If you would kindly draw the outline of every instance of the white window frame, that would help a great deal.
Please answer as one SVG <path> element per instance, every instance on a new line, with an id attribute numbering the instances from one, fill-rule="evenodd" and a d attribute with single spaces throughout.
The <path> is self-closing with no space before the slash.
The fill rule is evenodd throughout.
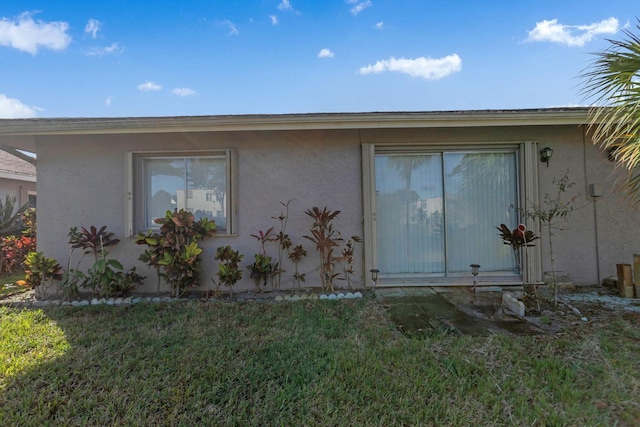
<path id="1" fill-rule="evenodd" d="M 503 149 L 507 146 L 517 146 L 518 160 L 519 202 L 522 209 L 526 211 L 539 204 L 538 155 L 538 142 L 528 141 L 521 142 L 511 141 L 500 142 L 487 142 L 471 144 L 467 142 L 441 144 L 427 143 L 421 144 L 363 143 L 361 147 L 362 151 L 364 234 L 366 244 L 364 253 L 365 273 L 377 268 L 377 242 L 376 219 L 375 158 L 376 154 L 385 153 L 430 152 L 438 151 L 471 150 L 479 150 Z M 531 283 L 542 283 L 542 258 L 540 244 L 524 252 L 522 280 Z M 525 218 L 520 219 L 539 236 L 540 230 L 538 222 Z M 442 284 L 449 282 L 456 285 L 460 285 L 458 278 L 444 279 Z M 365 286 L 373 286 L 370 274 L 365 274 Z M 378 281 L 377 286 L 393 286 L 399 283 L 382 283 Z"/>
<path id="2" fill-rule="evenodd" d="M 142 224 L 141 215 L 145 208 L 145 199 L 144 190 L 141 190 L 142 186 L 138 181 L 143 178 L 142 164 L 145 159 L 164 158 L 224 157 L 226 161 L 226 193 L 227 197 L 226 210 L 226 229 L 218 231 L 223 235 L 235 235 L 237 210 L 236 205 L 236 180 L 237 158 L 235 150 L 229 149 L 217 150 L 175 151 L 166 150 L 160 151 L 130 151 L 125 153 L 125 160 L 127 177 L 126 182 L 126 196 L 125 229 L 128 236 L 133 236 L 140 232 L 145 232 L 156 227 L 147 227 Z"/>

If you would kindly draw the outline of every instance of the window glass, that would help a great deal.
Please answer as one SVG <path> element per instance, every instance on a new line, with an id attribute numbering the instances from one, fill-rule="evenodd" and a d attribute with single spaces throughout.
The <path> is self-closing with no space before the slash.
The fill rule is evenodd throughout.
<path id="1" fill-rule="evenodd" d="M 194 214 L 196 220 L 206 217 L 216 222 L 217 230 L 227 230 L 228 205 L 227 160 L 225 156 L 199 156 L 197 157 L 146 157 L 141 159 L 142 177 L 143 208 L 144 216 L 141 226 L 145 228 L 157 227 L 153 219 L 164 216 L 167 210 L 184 209 Z"/>

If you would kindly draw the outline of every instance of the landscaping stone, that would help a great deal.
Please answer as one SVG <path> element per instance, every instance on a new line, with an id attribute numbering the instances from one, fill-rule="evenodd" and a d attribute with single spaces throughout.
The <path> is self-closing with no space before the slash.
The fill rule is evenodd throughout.
<path id="1" fill-rule="evenodd" d="M 301 299 L 301 297 L 297 295 L 293 295 L 292 297 L 291 295 L 291 301 L 300 301 Z"/>
<path id="2" fill-rule="evenodd" d="M 116 298 L 114 302 L 116 304 L 114 305 L 119 305 L 123 304 L 123 298 L 119 297 L 120 298 Z"/>
<path id="3" fill-rule="evenodd" d="M 106 304 L 106 299 L 104 298 L 100 298 L 99 301 L 100 304 Z"/>
<path id="4" fill-rule="evenodd" d="M 80 302 L 75 300 L 71 302 L 71 306 L 72 306 L 76 307 L 80 305 Z"/>
<path id="5" fill-rule="evenodd" d="M 87 300 L 83 300 L 79 302 L 79 306 L 86 306 L 90 305 L 90 302 Z"/>
<path id="6" fill-rule="evenodd" d="M 275 297 L 275 301 L 278 302 L 284 301 L 284 298 L 281 296 L 279 295 Z"/>
<path id="7" fill-rule="evenodd" d="M 151 302 L 156 303 L 160 303 L 162 301 L 161 298 L 157 297 L 153 297 L 151 300 Z"/>
<path id="8" fill-rule="evenodd" d="M 91 298 L 90 304 L 93 305 L 99 305 L 100 303 L 100 302 L 97 298 L 93 298 L 92 300 Z"/>
<path id="9" fill-rule="evenodd" d="M 359 292 L 355 292 L 354 295 L 355 298 L 361 298 L 363 297 L 362 293 L 358 291 Z"/>
<path id="10" fill-rule="evenodd" d="M 345 294 L 341 293 L 338 293 L 336 296 L 337 299 L 343 299 L 345 298 Z"/>
<path id="11" fill-rule="evenodd" d="M 321 294 L 319 297 L 320 300 L 324 300 L 328 299 L 328 296 L 325 294 Z"/>
<path id="12" fill-rule="evenodd" d="M 123 303 L 126 304 L 131 304 L 132 300 L 132 298 L 130 297 L 126 297 L 125 299 L 124 297 Z"/>
<path id="13" fill-rule="evenodd" d="M 106 304 L 111 306 L 115 304 L 115 299 L 113 298 L 109 298 L 108 300 L 107 298 Z"/>
<path id="14" fill-rule="evenodd" d="M 327 298 L 329 300 L 337 300 L 337 296 L 334 294 L 329 294 Z"/>
<path id="15" fill-rule="evenodd" d="M 502 294 L 502 303 L 505 308 L 517 316 L 521 317 L 525 317 L 525 306 L 523 302 L 516 299 L 511 293 L 506 292 Z"/>

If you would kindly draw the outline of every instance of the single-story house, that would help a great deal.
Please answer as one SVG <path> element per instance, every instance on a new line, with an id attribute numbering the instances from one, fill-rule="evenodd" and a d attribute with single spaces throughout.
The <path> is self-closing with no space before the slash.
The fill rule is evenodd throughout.
<path id="1" fill-rule="evenodd" d="M 5 152 L 0 144 L 0 202 L 5 203 L 7 197 L 15 200 L 14 211 L 27 204 L 31 207 L 35 207 L 37 194 L 36 187 L 36 174 L 35 159 L 31 158 L 27 155 L 11 149 Z"/>
<path id="2" fill-rule="evenodd" d="M 300 267 L 309 286 L 319 286 L 319 259 L 312 243 L 305 238 L 313 221 L 304 212 L 314 206 L 340 212 L 333 225 L 345 240 L 356 234 L 364 239 L 354 245 L 353 282 L 356 287 L 372 285 L 370 269 L 380 270 L 377 286 L 410 285 L 472 285 L 470 264 L 480 264 L 479 284 L 537 282 L 551 269 L 546 230 L 522 214 L 556 196 L 556 182 L 567 174 L 573 185 L 562 195 L 564 200 L 573 199 L 573 211 L 555 232 L 553 253 L 556 269 L 565 272 L 575 284 L 596 284 L 615 273 L 617 263 L 632 263 L 633 254 L 640 252 L 640 216 L 615 189 L 623 175 L 590 137 L 588 108 L 556 108 L 548 109 L 432 112 L 396 112 L 170 117 L 30 119 L 0 120 L 0 145 L 36 152 L 38 165 L 38 250 L 66 265 L 69 252 L 66 235 L 71 227 L 107 226 L 122 242 L 109 249 L 111 256 L 149 276 L 142 290 L 155 291 L 155 273 L 137 260 L 144 248 L 135 244 L 135 234 L 154 226 L 153 220 L 169 209 L 180 208 L 217 220 L 218 235 L 204 241 L 202 290 L 209 288 L 218 266 L 213 258 L 217 246 L 229 245 L 243 254 L 245 269 L 261 246 L 253 236 L 272 227 L 277 233 L 285 203 L 290 200 L 286 232 L 295 245 L 303 244 L 309 254 Z M 521 221 L 542 238 L 527 250 L 522 271 L 517 268 L 511 249 L 500 241 L 496 227 L 503 223 L 515 228 Z M 294 266 L 284 257 L 282 288 L 292 287 Z M 255 289 L 247 270 L 236 290 Z M 552 148 L 552 157 L 545 162 L 540 160 L 543 148 Z M 278 249 L 269 243 L 266 248 L 274 257 Z"/>

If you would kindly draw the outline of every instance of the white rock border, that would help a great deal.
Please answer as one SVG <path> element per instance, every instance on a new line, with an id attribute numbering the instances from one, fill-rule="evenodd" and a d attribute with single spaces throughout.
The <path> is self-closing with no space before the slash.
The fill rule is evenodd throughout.
<path id="1" fill-rule="evenodd" d="M 137 297 L 115 298 L 96 298 L 69 301 L 65 300 L 34 300 L 12 301 L 0 301 L 0 305 L 4 306 L 19 307 L 27 307 L 38 308 L 59 306 L 64 307 L 68 306 L 73 307 L 96 306 L 102 305 L 113 306 L 133 305 L 143 303 L 169 303 L 193 301 L 214 302 L 225 302 L 224 299 L 216 298 L 212 298 L 205 300 L 189 298 L 175 298 L 166 296 L 162 297 L 150 297 L 135 296 Z M 363 298 L 363 294 L 357 290 L 356 292 L 320 294 L 308 294 L 278 295 L 272 298 L 250 299 L 252 298 L 238 298 L 233 302 L 261 302 L 265 301 L 286 302 L 293 302 L 307 300 L 333 300 L 356 299 Z"/>

